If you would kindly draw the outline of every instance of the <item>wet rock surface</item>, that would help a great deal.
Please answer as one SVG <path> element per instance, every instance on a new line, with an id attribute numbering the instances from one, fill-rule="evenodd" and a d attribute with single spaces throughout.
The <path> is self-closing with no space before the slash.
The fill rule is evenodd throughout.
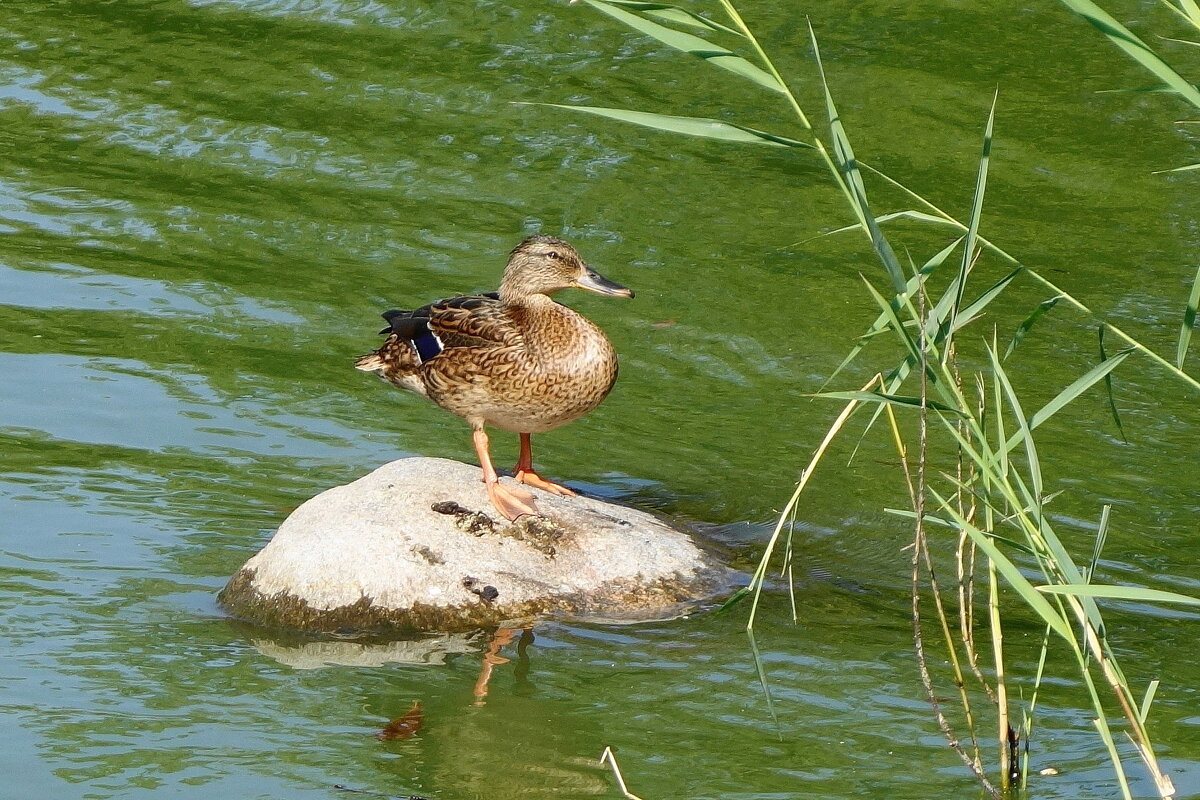
<path id="1" fill-rule="evenodd" d="M 586 497 L 561 497 L 532 489 L 543 516 L 504 520 L 490 505 L 477 467 L 443 459 L 413 458 L 391 462 L 355 482 L 325 491 L 294 510 L 267 545 L 235 574 L 218 598 L 231 614 L 258 624 L 303 630 L 345 633 L 369 632 L 454 631 L 494 625 L 520 623 L 553 613 L 619 620 L 655 619 L 682 614 L 696 601 L 727 589 L 734 576 L 686 533 L 645 512 Z"/>

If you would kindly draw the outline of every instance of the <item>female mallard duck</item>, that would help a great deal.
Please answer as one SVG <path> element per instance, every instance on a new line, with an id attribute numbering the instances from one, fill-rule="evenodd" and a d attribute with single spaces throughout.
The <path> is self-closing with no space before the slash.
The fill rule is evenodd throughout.
<path id="1" fill-rule="evenodd" d="M 520 434 L 520 454 L 515 470 L 516 481 L 561 495 L 574 495 L 570 489 L 543 479 L 533 470 L 530 434 L 547 431 L 584 416 L 601 402 L 615 383 L 618 367 L 615 351 L 600 328 L 583 316 L 551 299 L 552 292 L 574 287 L 616 297 L 632 297 L 634 292 L 595 273 L 570 244 L 551 235 L 529 236 L 512 251 L 498 293 L 452 297 L 412 311 L 391 310 L 382 315 L 390 325 L 381 332 L 389 335 L 381 349 L 357 359 L 357 369 L 374 372 L 388 382 L 422 395 L 469 422 L 490 499 L 497 510 L 510 520 L 536 512 L 530 492 L 501 485 L 490 459 L 485 424 Z"/>

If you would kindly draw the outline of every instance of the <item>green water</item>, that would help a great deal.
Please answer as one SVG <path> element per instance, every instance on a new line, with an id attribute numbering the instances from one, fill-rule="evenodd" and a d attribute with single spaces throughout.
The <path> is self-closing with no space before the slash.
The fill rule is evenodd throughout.
<path id="1" fill-rule="evenodd" d="M 472 695 L 487 637 L 436 663 L 295 669 L 291 643 L 224 619 L 213 595 L 297 503 L 403 454 L 473 458 L 462 421 L 351 369 L 352 358 L 377 345 L 378 311 L 496 285 L 505 253 L 527 232 L 566 235 L 601 273 L 636 290 L 635 302 L 564 297 L 607 329 L 623 359 L 615 393 L 589 418 L 535 440 L 542 473 L 589 491 L 699 522 L 745 566 L 760 552 L 775 514 L 837 409 L 809 400 L 873 315 L 857 275 L 879 270 L 855 234 L 807 241 L 848 221 L 815 158 L 660 135 L 513 101 L 590 103 L 706 116 L 734 109 L 746 123 L 795 135 L 783 108 L 731 77 L 633 36 L 586 8 L 558 3 L 406 3 L 395 0 L 177 0 L 111 2 L 4 0 L 0 12 L 0 600 L 4 634 L 0 650 L 0 796 L 16 798 L 356 798 L 333 787 L 440 799 L 619 796 L 595 758 L 613 745 L 633 791 L 645 798 L 974 797 L 977 789 L 935 727 L 912 658 L 904 526 L 880 511 L 905 500 L 887 440 L 871 436 L 847 468 L 848 444 L 805 500 L 797 541 L 797 626 L 781 586 L 766 598 L 757 634 L 772 701 L 761 690 L 739 611 L 629 627 L 559 622 L 537 626 L 531 643 L 506 645 L 484 705 Z M 1002 90 L 984 232 L 1145 341 L 1169 353 L 1200 246 L 1194 173 L 1150 174 L 1200 158 L 1194 136 L 1170 124 L 1188 112 L 1165 95 L 1096 93 L 1149 80 L 1055 4 L 922 2 L 832 3 L 809 8 L 857 154 L 965 217 L 987 103 Z M 1085 555 L 1103 502 L 1115 505 L 1103 579 L 1198 593 L 1196 395 L 1144 362 L 1129 362 L 1115 385 L 1130 443 L 1123 445 L 1100 396 L 1089 396 L 1043 429 L 1059 529 Z M 1110 621 L 1131 683 L 1163 679 L 1150 729 L 1182 797 L 1200 797 L 1200 672 L 1196 614 L 1119 606 Z M 1034 797 L 1116 796 L 1116 786 L 1068 667 L 1043 690 L 1033 763 L 1061 773 L 1035 782 Z M 1010 370 L 1034 405 L 1096 362 L 1094 325 L 1060 306 L 1022 347 Z M 813 113 L 820 107 L 801 17 L 779 1 L 743 8 Z M 1041 631 L 1018 616 L 1009 631 L 1014 669 L 1029 674 Z M 371 735 L 417 700 L 425 711 L 421 733 L 384 743 Z M 1009 330 L 1048 292 L 1025 283 L 994 321 Z M 896 228 L 897 241 L 921 259 L 947 240 L 914 228 Z M 516 460 L 514 437 L 493 436 L 498 464 Z M 905 201 L 876 187 L 878 207 L 897 210 Z M 1164 9 L 1139 12 L 1176 36 Z"/>

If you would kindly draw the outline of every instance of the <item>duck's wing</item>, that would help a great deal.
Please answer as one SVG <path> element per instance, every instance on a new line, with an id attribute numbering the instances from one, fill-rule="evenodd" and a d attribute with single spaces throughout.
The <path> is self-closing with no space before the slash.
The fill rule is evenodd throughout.
<path id="1" fill-rule="evenodd" d="M 504 305 L 495 293 L 448 298 L 412 311 L 392 310 L 383 315 L 390 325 L 380 332 L 390 334 L 411 343 L 416 350 L 422 362 L 427 361 L 447 348 L 464 347 L 488 348 L 518 346 L 521 341 L 521 334 Z"/>

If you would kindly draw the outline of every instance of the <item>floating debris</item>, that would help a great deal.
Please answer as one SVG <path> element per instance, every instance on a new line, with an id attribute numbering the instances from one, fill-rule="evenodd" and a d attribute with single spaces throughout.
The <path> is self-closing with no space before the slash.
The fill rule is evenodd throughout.
<path id="1" fill-rule="evenodd" d="M 382 741 L 411 738 L 420 731 L 423 724 L 423 711 L 420 701 L 414 701 L 409 710 L 403 715 L 393 720 L 381 730 L 375 734 L 376 738 Z"/>

